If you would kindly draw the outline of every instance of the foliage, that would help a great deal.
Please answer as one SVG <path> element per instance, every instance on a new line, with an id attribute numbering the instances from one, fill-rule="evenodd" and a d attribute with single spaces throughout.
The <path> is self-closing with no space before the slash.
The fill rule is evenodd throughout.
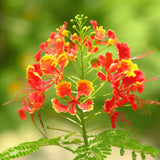
<path id="1" fill-rule="evenodd" d="M 155 158 L 157 154 L 160 154 L 160 151 L 151 146 L 141 143 L 137 142 L 137 140 L 129 138 L 129 133 L 123 130 L 117 129 L 113 130 L 112 128 L 111 130 L 107 130 L 100 133 L 96 135 L 91 135 L 88 147 L 87 147 L 83 144 L 81 139 L 76 138 L 75 139 L 71 133 L 66 135 L 48 139 L 46 138 L 42 138 L 36 141 L 31 142 L 27 142 L 17 145 L 19 146 L 12 147 L 8 149 L 2 153 L 0 155 L 1 160 L 7 160 L 16 158 L 22 156 L 28 155 L 34 152 L 37 152 L 40 148 L 40 147 L 52 145 L 56 145 L 66 149 L 70 151 L 74 154 L 76 155 L 74 159 L 75 160 L 101 160 L 105 159 L 108 155 L 111 155 L 112 149 L 111 147 L 114 146 L 120 148 L 120 154 L 122 157 L 125 153 L 125 149 L 133 150 L 132 151 L 132 156 L 133 160 L 136 160 L 136 153 L 140 153 L 142 158 L 142 160 L 145 160 L 145 155 L 149 154 L 150 155 Z M 78 146 L 75 150 L 71 149 L 74 148 L 74 144 L 75 144 L 79 145 Z"/>

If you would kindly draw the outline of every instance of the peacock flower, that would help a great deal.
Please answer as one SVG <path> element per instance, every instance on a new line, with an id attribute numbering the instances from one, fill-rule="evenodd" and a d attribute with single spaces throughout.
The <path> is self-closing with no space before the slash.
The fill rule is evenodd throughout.
<path id="1" fill-rule="evenodd" d="M 107 37 L 109 38 L 107 42 L 107 46 L 110 46 L 115 44 L 119 41 L 118 40 L 114 32 L 115 31 L 109 30 L 107 32 Z"/>
<path id="2" fill-rule="evenodd" d="M 93 54 L 97 52 L 99 48 L 98 49 L 97 45 L 93 45 L 91 41 L 89 40 L 89 36 L 87 36 L 84 41 L 85 42 L 83 42 L 86 48 L 88 48 L 88 54 Z"/>
<path id="3" fill-rule="evenodd" d="M 41 58 L 40 63 L 41 69 L 44 75 L 51 75 L 55 76 L 55 74 L 58 74 L 63 71 L 64 67 L 68 64 L 68 59 L 66 55 L 67 54 L 62 54 L 57 57 L 51 56 L 47 54 Z M 58 70 L 57 65 L 59 65 L 60 69 L 60 71 Z"/>
<path id="4" fill-rule="evenodd" d="M 67 27 L 67 22 L 65 22 L 63 26 L 60 26 L 60 29 L 57 29 L 58 32 L 56 33 L 57 32 L 52 32 L 50 35 L 49 39 L 45 42 L 42 42 L 40 45 L 40 49 L 35 55 L 35 57 L 36 61 L 40 61 L 42 52 L 43 52 L 51 56 L 55 56 L 59 55 L 58 56 L 63 53 L 65 44 L 64 37 L 62 34 L 66 29 Z"/>
<path id="5" fill-rule="evenodd" d="M 66 55 L 67 55 L 69 59 L 74 60 L 75 60 L 76 55 L 78 52 L 78 48 L 76 43 L 68 42 L 67 42 L 64 47 L 64 49 L 66 53 Z"/>
<path id="6" fill-rule="evenodd" d="M 32 64 L 34 65 L 29 65 L 27 68 L 26 76 L 27 82 L 27 87 L 28 85 L 30 89 L 34 89 L 40 91 L 44 91 L 48 90 L 49 87 L 53 85 L 54 84 L 49 82 L 51 82 L 51 80 L 47 81 L 43 81 L 41 75 L 42 77 L 42 73 L 40 69 L 40 65 L 38 63 L 38 65 L 36 64 Z"/>
<path id="7" fill-rule="evenodd" d="M 113 130 L 115 128 L 116 128 L 115 122 L 116 123 L 119 116 L 119 113 L 113 110 L 118 107 L 116 106 L 115 102 L 115 98 L 114 96 L 111 100 L 109 99 L 106 100 L 104 106 L 104 112 L 106 112 L 110 117 L 111 122 Z"/>
<path id="8" fill-rule="evenodd" d="M 80 97 L 84 95 L 84 96 L 88 97 L 91 93 L 93 90 L 92 83 L 90 81 L 86 80 L 79 80 L 76 85 L 77 87 L 77 95 L 74 97 L 72 96 L 71 91 L 71 83 L 69 82 L 63 81 L 59 83 L 59 84 L 55 86 L 56 89 L 56 93 L 59 97 L 63 98 L 63 97 L 67 96 L 71 99 L 67 102 L 67 105 L 62 105 L 59 101 L 59 100 L 54 98 L 50 101 L 52 101 L 53 108 L 54 108 L 56 112 L 60 113 L 61 112 L 69 112 L 71 114 L 75 114 L 76 112 L 76 106 L 77 106 L 84 111 L 89 111 L 93 109 L 93 102 L 91 100 L 87 100 L 83 103 L 81 102 Z"/>
<path id="9" fill-rule="evenodd" d="M 107 45 L 107 47 L 115 44 L 119 41 L 118 40 L 114 32 L 115 31 L 109 30 L 106 32 L 103 28 L 103 26 L 99 26 L 99 28 L 96 21 L 91 20 L 90 22 L 92 25 L 95 31 L 95 33 L 93 32 L 91 36 L 91 39 L 95 41 L 97 46 L 97 44 L 103 45 Z"/>
<path id="10" fill-rule="evenodd" d="M 54 74 L 55 70 L 57 70 L 56 65 L 57 65 L 56 60 L 57 59 L 53 56 L 51 56 L 47 54 L 41 58 L 40 62 L 40 66 L 43 73 L 43 75 L 50 75 Z"/>
<path id="11" fill-rule="evenodd" d="M 107 51 L 106 56 L 102 55 L 99 55 L 98 58 L 99 63 L 103 66 L 101 67 L 104 68 L 106 72 L 106 74 L 102 73 L 103 72 L 98 72 L 97 74 L 102 81 L 105 81 L 110 79 L 111 73 L 116 72 L 118 69 L 118 64 L 117 62 L 113 60 L 112 55 L 112 53 L 108 52 Z"/>
<path id="12" fill-rule="evenodd" d="M 134 77 L 137 75 L 133 72 L 139 70 L 137 64 L 135 64 L 129 59 L 125 60 L 127 59 L 122 59 L 119 64 L 118 69 L 119 67 L 119 72 L 123 72 L 124 73 L 126 77 L 132 77 L 130 76 Z"/>
<path id="13" fill-rule="evenodd" d="M 44 106 L 45 98 L 44 92 L 40 91 L 33 91 L 29 93 L 28 97 L 24 97 L 24 101 L 23 99 L 22 104 L 23 106 L 18 110 L 19 116 L 21 120 L 25 120 L 26 119 L 26 115 L 25 112 L 29 112 L 27 113 L 32 114 L 37 110 L 38 110 L 42 107 Z"/>
<path id="14" fill-rule="evenodd" d="M 92 20 L 90 22 L 92 25 L 95 31 L 96 32 L 94 36 L 91 36 L 92 40 L 95 40 L 96 44 L 105 44 L 103 42 L 106 36 L 105 34 L 106 32 L 103 28 L 103 26 L 98 27 L 97 24 L 97 22 Z"/>

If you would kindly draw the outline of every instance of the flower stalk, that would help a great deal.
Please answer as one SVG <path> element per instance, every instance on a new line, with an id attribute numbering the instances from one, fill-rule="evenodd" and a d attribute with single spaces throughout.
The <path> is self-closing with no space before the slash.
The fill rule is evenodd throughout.
<path id="1" fill-rule="evenodd" d="M 87 134 L 86 125 L 84 117 L 84 114 L 82 110 L 79 110 L 80 114 L 80 116 L 82 128 L 83 137 L 84 143 L 87 149 L 88 145 L 88 138 Z"/>

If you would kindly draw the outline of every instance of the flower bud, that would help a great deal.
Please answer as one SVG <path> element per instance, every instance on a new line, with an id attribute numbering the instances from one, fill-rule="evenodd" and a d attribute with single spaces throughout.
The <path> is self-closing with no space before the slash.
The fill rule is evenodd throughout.
<path id="1" fill-rule="evenodd" d="M 69 21 L 73 23 L 74 21 L 74 19 L 72 19 Z"/>
<path id="2" fill-rule="evenodd" d="M 77 29 L 76 25 L 73 25 L 72 28 L 76 30 Z"/>
<path id="3" fill-rule="evenodd" d="M 96 34 L 96 32 L 92 32 L 91 31 L 90 36 L 95 36 Z"/>
<path id="4" fill-rule="evenodd" d="M 78 13 L 75 17 L 75 19 L 79 19 L 80 15 Z"/>
<path id="5" fill-rule="evenodd" d="M 81 29 L 84 31 L 88 30 L 87 29 L 87 26 L 85 26 Z"/>

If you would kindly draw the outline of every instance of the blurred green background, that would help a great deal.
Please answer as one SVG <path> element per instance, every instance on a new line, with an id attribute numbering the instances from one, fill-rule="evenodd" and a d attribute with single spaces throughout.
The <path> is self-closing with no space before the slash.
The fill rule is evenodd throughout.
<path id="1" fill-rule="evenodd" d="M 29 64 L 34 63 L 33 55 L 39 50 L 40 43 L 47 40 L 51 32 L 56 30 L 65 21 L 69 22 L 69 20 L 79 13 L 88 16 L 88 20 L 97 20 L 98 25 L 103 25 L 106 30 L 110 29 L 114 30 L 119 40 L 127 43 L 131 48 L 132 56 L 142 53 L 145 50 L 157 49 L 158 50 L 151 55 L 143 59 L 136 60 L 140 69 L 144 70 L 147 79 L 152 78 L 160 75 L 160 1 L 154 0 L 146 0 L 142 1 L 136 0 L 132 1 L 120 0 L 58 0 L 1 0 L 0 3 L 0 104 L 2 104 L 14 98 L 18 90 L 22 89 L 22 84 L 17 78 L 23 81 L 25 76 L 25 67 Z M 0 106 L 0 152 L 9 147 L 28 140 L 33 140 L 42 137 L 33 126 L 31 121 L 29 118 L 25 121 L 20 121 L 17 111 L 21 106 L 20 103 L 15 102 L 4 106 Z M 146 116 L 144 112 L 139 111 L 135 113 L 130 108 L 127 111 L 130 122 L 135 128 L 137 135 L 141 136 L 144 142 L 154 146 L 160 149 L 160 115 L 160 106 L 152 105 L 146 106 L 146 110 L 151 113 Z M 143 99 L 160 100 L 160 79 L 146 83 L 146 87 L 143 95 L 140 95 Z M 55 120 L 56 116 L 51 108 L 51 104 L 48 97 L 48 103 L 46 103 L 48 112 L 46 113 L 42 113 L 48 120 L 46 120 L 46 124 L 55 125 L 59 124 L 59 120 Z M 99 122 L 105 124 L 105 120 L 100 118 L 99 117 Z M 118 123 L 117 126 L 124 128 L 123 123 Z"/>

